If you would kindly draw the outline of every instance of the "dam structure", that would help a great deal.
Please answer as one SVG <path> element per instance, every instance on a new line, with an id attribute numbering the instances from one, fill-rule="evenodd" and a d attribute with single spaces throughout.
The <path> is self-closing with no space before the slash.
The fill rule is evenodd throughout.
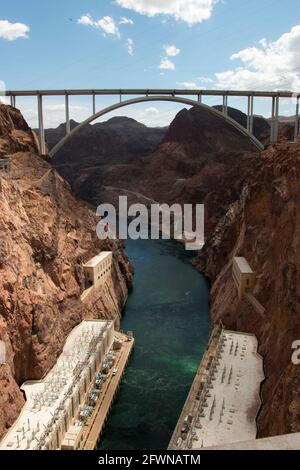
<path id="1" fill-rule="evenodd" d="M 217 326 L 213 331 L 208 347 L 201 362 L 178 422 L 169 445 L 169 450 L 193 450 L 242 441 L 255 440 L 257 432 L 256 418 L 261 405 L 260 392 L 260 385 L 264 379 L 263 360 L 257 351 L 258 343 L 255 335 L 227 330 Z"/>
<path id="2" fill-rule="evenodd" d="M 54 366 L 41 381 L 26 381 L 21 388 L 26 397 L 26 402 L 17 420 L 4 437 L 0 443 L 0 450 L 87 450 L 95 449 L 101 433 L 106 421 L 130 354 L 134 341 L 131 335 L 127 335 L 114 331 L 114 321 L 90 320 L 85 320 L 75 327 L 68 336 L 62 352 Z"/>

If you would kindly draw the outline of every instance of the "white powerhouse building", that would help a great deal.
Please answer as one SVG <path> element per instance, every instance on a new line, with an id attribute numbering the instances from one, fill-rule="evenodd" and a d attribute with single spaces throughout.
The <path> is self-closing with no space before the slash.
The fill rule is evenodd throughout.
<path id="1" fill-rule="evenodd" d="M 253 289 L 255 284 L 256 276 L 247 261 L 244 257 L 235 257 L 233 260 L 233 268 L 232 272 L 234 281 L 238 290 L 239 299 L 243 297 L 247 290 Z"/>
<path id="2" fill-rule="evenodd" d="M 82 437 L 82 431 L 84 427 L 84 421 L 80 420 L 80 414 L 88 413 L 87 398 L 93 388 L 94 394 L 99 393 L 94 389 L 95 377 L 99 376 L 102 369 L 112 362 L 114 339 L 114 321 L 91 320 L 84 321 L 72 330 L 67 339 L 62 353 L 59 357 L 56 364 L 42 381 L 29 381 L 24 383 L 21 388 L 25 393 L 27 399 L 18 419 L 8 432 L 0 444 L 0 450 L 47 450 L 52 450 L 66 447 L 79 448 Z"/>
<path id="3" fill-rule="evenodd" d="M 112 252 L 107 251 L 103 251 L 83 265 L 84 270 L 87 282 L 91 286 L 97 286 L 103 284 L 107 279 L 111 272 L 112 268 Z"/>

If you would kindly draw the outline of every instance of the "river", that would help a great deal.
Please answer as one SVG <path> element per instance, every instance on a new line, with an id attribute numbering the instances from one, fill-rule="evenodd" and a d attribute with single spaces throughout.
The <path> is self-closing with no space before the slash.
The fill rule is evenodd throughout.
<path id="1" fill-rule="evenodd" d="M 135 269 L 134 286 L 129 296 L 120 328 L 124 331 L 132 330 L 135 338 L 135 347 L 127 368 L 117 397 L 104 432 L 101 437 L 99 450 L 162 450 L 166 449 L 208 341 L 210 328 L 209 306 L 208 302 L 209 288 L 207 280 L 190 263 L 192 254 L 185 251 L 184 247 L 174 241 L 160 240 L 127 240 L 126 251 Z"/>

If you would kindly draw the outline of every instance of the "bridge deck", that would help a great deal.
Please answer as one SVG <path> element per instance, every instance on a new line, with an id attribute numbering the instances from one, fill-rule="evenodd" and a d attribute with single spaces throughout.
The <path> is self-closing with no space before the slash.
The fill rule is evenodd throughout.
<path id="1" fill-rule="evenodd" d="M 8 96 L 32 96 L 43 95 L 47 96 L 70 95 L 151 95 L 190 95 L 195 96 L 199 95 L 206 96 L 243 96 L 247 97 L 251 96 L 258 97 L 275 97 L 288 98 L 297 97 L 295 93 L 291 91 L 269 91 L 247 90 L 223 90 L 189 89 L 61 89 L 51 90 L 9 90 L 4 92 L 3 95 Z M 300 93 L 299 93 L 297 98 L 300 98 Z"/>

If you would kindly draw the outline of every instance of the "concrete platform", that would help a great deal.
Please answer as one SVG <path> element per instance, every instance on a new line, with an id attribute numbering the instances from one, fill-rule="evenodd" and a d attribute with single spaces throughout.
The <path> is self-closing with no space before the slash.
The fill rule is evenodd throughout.
<path id="1" fill-rule="evenodd" d="M 126 341 L 124 335 L 115 331 L 115 337 L 122 341 L 122 347 L 120 351 L 118 351 L 114 368 L 115 372 L 114 374 L 111 370 L 108 378 L 105 383 L 105 385 L 94 411 L 83 432 L 82 449 L 85 450 L 95 450 L 109 415 L 110 410 L 113 404 L 114 399 L 118 390 L 128 361 L 134 345 L 134 340 L 132 337 L 131 341 Z"/>
<path id="2" fill-rule="evenodd" d="M 236 442 L 255 439 L 257 431 L 256 422 L 256 417 L 261 404 L 260 395 L 260 384 L 264 378 L 262 357 L 257 353 L 257 341 L 256 336 L 227 330 L 222 330 L 218 337 L 215 332 L 201 363 L 170 443 L 169 449 L 198 449 Z"/>
<path id="3" fill-rule="evenodd" d="M 203 449 L 206 450 L 300 450 L 300 433 L 292 433 L 288 434 L 265 438 L 259 439 L 243 442 L 238 442 L 230 444 L 222 445 Z"/>

